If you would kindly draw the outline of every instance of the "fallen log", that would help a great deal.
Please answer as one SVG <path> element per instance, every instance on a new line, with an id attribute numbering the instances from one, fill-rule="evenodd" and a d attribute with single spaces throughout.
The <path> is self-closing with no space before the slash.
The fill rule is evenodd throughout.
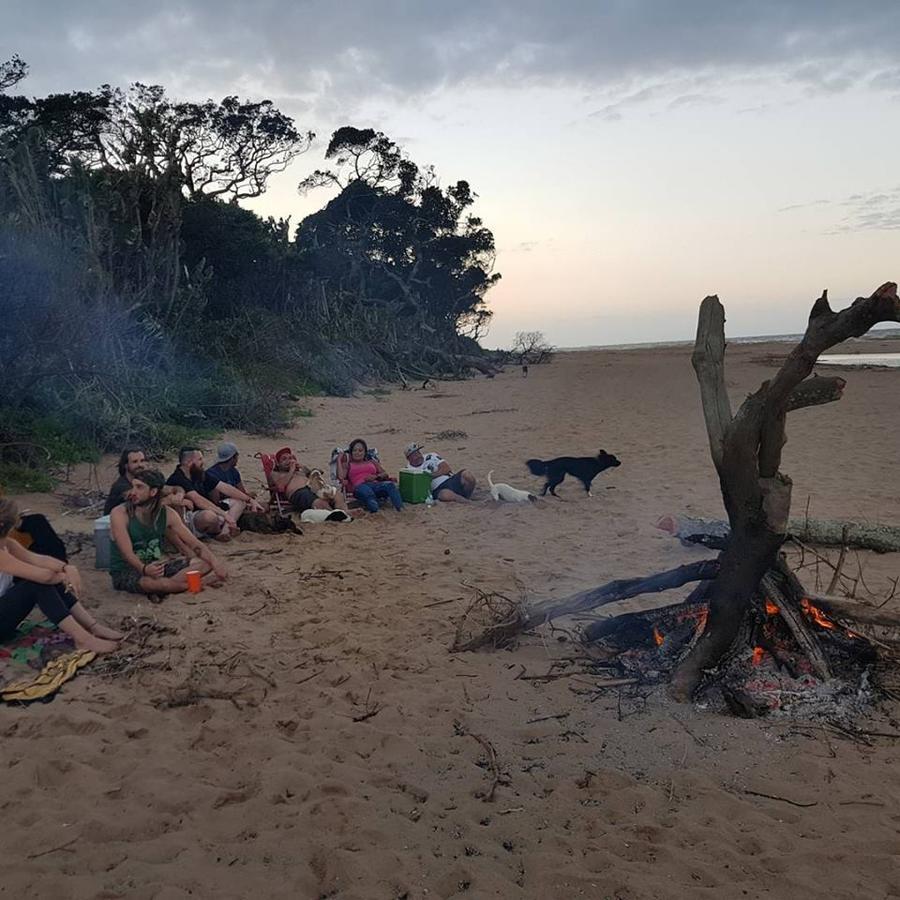
<path id="1" fill-rule="evenodd" d="M 533 603 L 523 611 L 522 630 L 537 626 L 557 617 L 590 610 L 643 594 L 654 593 L 679 587 L 694 581 L 707 581 L 715 577 L 719 569 L 718 559 L 709 559 L 685 565 L 647 577 L 618 580 L 559 599 L 547 599 Z"/>
<path id="2" fill-rule="evenodd" d="M 877 523 L 847 522 L 801 518 L 790 518 L 788 525 L 788 537 L 810 544 L 872 550 L 879 553 L 900 552 L 900 527 Z M 720 550 L 727 546 L 730 534 L 729 526 L 725 521 L 668 515 L 658 521 L 657 526 L 687 544 L 694 543 Z"/>

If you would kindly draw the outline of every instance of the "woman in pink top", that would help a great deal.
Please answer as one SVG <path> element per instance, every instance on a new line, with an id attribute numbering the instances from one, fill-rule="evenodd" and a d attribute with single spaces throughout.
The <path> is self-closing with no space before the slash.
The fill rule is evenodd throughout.
<path id="1" fill-rule="evenodd" d="M 349 460 L 346 478 L 349 482 L 355 496 L 371 513 L 379 512 L 379 499 L 388 498 L 396 510 L 400 511 L 403 507 L 403 502 L 396 484 L 390 478 L 378 461 L 368 458 L 368 447 L 363 439 L 354 439 L 349 446 Z"/>

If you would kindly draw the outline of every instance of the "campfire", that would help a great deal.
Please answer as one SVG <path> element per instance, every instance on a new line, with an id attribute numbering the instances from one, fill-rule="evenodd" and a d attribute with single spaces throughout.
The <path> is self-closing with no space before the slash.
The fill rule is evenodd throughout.
<path id="1" fill-rule="evenodd" d="M 798 583 L 783 563 L 782 576 L 777 584 L 768 577 L 764 581 L 774 595 L 758 593 L 748 612 L 735 648 L 716 669 L 709 672 L 699 695 L 720 702 L 739 715 L 748 717 L 798 711 L 840 716 L 857 712 L 874 698 L 870 669 L 877 658 L 875 644 L 807 597 L 794 595 Z M 696 591 L 682 604 L 640 613 L 630 613 L 593 623 L 583 630 L 583 638 L 617 665 L 621 675 L 646 685 L 668 682 L 675 667 L 699 639 L 706 625 L 708 610 L 702 591 Z"/>

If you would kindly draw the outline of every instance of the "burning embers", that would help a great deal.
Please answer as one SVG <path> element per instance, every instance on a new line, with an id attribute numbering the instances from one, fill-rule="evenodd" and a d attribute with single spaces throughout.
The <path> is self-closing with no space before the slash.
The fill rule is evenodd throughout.
<path id="1" fill-rule="evenodd" d="M 756 716 L 801 705 L 805 711 L 814 711 L 815 705 L 834 716 L 834 705 L 851 695 L 857 703 L 868 693 L 858 688 L 865 683 L 864 672 L 874 656 L 869 642 L 837 623 L 806 597 L 794 598 L 777 589 L 776 598 L 760 596 L 751 606 L 733 650 L 716 670 L 708 673 L 706 690 L 717 692 L 733 712 L 745 716 Z M 692 604 L 624 615 L 595 626 L 592 635 L 616 659 L 624 675 L 638 678 L 643 685 L 669 681 L 671 673 L 703 632 L 709 611 L 705 603 Z"/>

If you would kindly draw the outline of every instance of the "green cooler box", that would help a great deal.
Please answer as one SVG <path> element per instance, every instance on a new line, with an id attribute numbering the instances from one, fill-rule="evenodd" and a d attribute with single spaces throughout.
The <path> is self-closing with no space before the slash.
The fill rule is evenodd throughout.
<path id="1" fill-rule="evenodd" d="M 412 504 L 424 503 L 431 495 L 431 485 L 432 477 L 430 473 L 399 470 L 399 491 L 404 502 Z"/>

